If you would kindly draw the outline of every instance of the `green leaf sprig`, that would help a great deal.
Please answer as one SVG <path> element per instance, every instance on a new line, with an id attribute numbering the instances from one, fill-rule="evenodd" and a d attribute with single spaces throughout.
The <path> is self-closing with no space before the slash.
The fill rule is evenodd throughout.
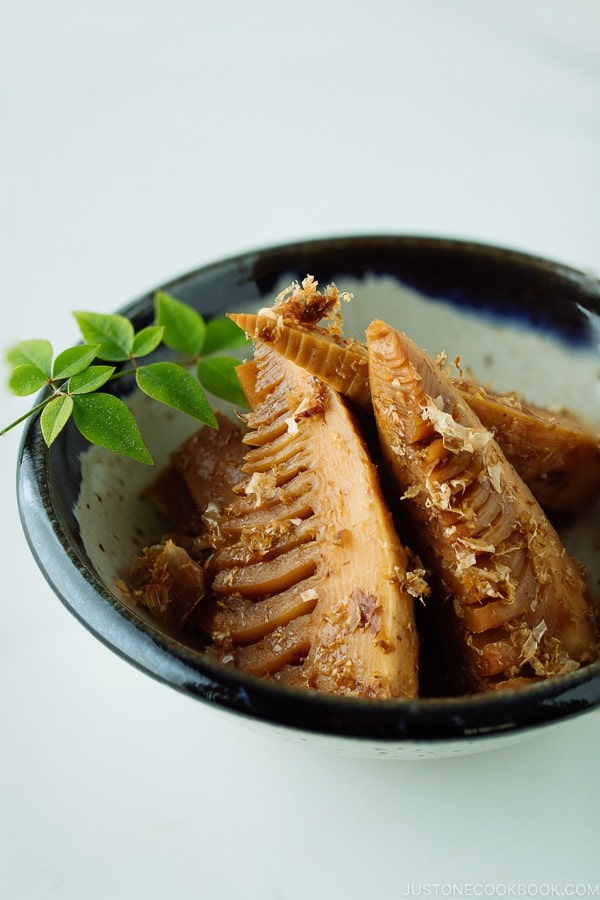
<path id="1" fill-rule="evenodd" d="M 123 316 L 78 311 L 74 313 L 84 343 L 66 349 L 55 356 L 51 342 L 42 339 L 22 341 L 7 352 L 6 358 L 12 369 L 8 387 L 18 396 L 26 396 L 47 388 L 47 394 L 35 407 L 0 431 L 0 436 L 39 412 L 41 431 L 48 447 L 54 442 L 71 417 L 80 433 L 91 443 L 143 463 L 152 464 L 153 460 L 129 407 L 117 397 L 101 390 L 109 382 L 125 376 L 134 377 L 138 388 L 148 396 L 215 428 L 218 422 L 202 387 L 215 396 L 242 407 L 247 405 L 235 371 L 240 358 L 215 354 L 247 347 L 249 342 L 241 330 L 228 317 L 216 317 L 206 321 L 196 310 L 165 292 L 159 290 L 154 297 L 155 323 L 136 332 L 130 321 Z M 162 344 L 180 356 L 173 361 L 139 363 Z"/>

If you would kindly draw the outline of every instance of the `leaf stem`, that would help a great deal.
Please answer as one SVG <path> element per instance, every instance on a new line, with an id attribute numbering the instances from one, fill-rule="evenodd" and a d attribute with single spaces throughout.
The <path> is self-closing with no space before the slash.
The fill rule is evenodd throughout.
<path id="1" fill-rule="evenodd" d="M 35 406 L 26 413 L 1 430 L 0 431 L 0 436 L 2 436 L 38 412 L 46 406 L 57 394 L 54 393 Z"/>
<path id="2" fill-rule="evenodd" d="M 115 372 L 108 380 L 110 382 L 118 379 L 128 375 L 135 375 L 137 368 L 131 368 L 133 369 L 123 370 L 119 372 Z"/>

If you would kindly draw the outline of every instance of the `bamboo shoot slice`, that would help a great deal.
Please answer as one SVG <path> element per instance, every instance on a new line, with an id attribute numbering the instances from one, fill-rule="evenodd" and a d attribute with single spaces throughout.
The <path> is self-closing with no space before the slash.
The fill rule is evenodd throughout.
<path id="1" fill-rule="evenodd" d="M 461 639 L 472 689 L 497 689 L 487 679 L 492 673 L 508 679 L 555 675 L 573 670 L 597 657 L 597 646 L 592 609 L 578 565 L 567 556 L 560 539 L 531 493 L 455 385 L 411 340 L 378 320 L 367 331 L 371 392 L 382 448 L 412 524 L 421 541 L 419 550 L 453 600 L 454 622 Z M 430 447 L 441 438 L 446 460 L 459 453 L 467 454 L 470 483 L 485 484 L 486 492 L 473 503 L 474 487 L 464 492 L 453 490 L 452 482 L 438 479 L 435 472 L 445 459 L 437 452 L 432 463 Z M 498 542 L 491 543 L 491 532 L 499 515 L 506 521 Z M 474 593 L 478 606 L 472 606 Z"/>
<path id="2" fill-rule="evenodd" d="M 250 529 L 259 524 L 263 541 L 262 556 L 254 550 L 251 563 L 220 569 L 211 588 L 220 595 L 214 620 L 212 654 L 251 673 L 271 677 L 294 668 L 294 682 L 319 691 L 384 698 L 417 696 L 418 643 L 413 614 L 413 586 L 417 583 L 411 558 L 398 538 L 380 492 L 378 479 L 351 414 L 338 394 L 258 340 L 254 360 L 243 367 L 242 381 L 249 400 L 251 429 L 246 439 L 252 448 L 246 458 L 247 481 L 237 486 L 240 498 L 218 512 L 218 532 L 222 537 L 215 553 L 244 560 L 244 542 Z M 282 445 L 297 447 L 308 466 L 279 488 L 276 475 Z M 277 554 L 282 529 L 309 531 L 307 539 Z M 297 518 L 298 498 L 297 483 L 304 485 L 300 493 L 312 510 L 304 519 Z M 273 453 L 273 469 L 268 471 L 269 447 Z M 283 440 L 281 424 L 291 440 Z"/>

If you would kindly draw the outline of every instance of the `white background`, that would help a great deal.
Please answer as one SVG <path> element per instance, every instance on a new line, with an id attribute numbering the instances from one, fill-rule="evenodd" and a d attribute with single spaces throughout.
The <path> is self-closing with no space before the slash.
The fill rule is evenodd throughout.
<path id="1" fill-rule="evenodd" d="M 107 312 L 178 273 L 232 253 L 290 239 L 348 233 L 401 232 L 467 237 L 537 252 L 589 270 L 600 270 L 600 7 L 595 0 L 447 0 L 289 3 L 119 0 L 57 2 L 0 0 L 0 227 L 1 345 L 31 337 L 49 337 L 60 349 L 78 338 L 69 311 L 79 308 Z M 422 883 L 598 883 L 600 716 L 592 714 L 516 747 L 462 759 L 404 763 L 337 759 L 253 733 L 140 674 L 98 643 L 64 610 L 36 569 L 20 531 L 13 488 L 18 434 L 0 439 L 2 570 L 0 635 L 0 896 L 4 898 L 273 898 L 397 897 Z M 0 387 L 0 420 L 4 425 L 27 408 Z"/>

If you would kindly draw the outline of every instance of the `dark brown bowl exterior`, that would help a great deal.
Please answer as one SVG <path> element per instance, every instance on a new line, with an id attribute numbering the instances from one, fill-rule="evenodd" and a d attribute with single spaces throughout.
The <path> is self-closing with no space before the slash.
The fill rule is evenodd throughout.
<path id="1" fill-rule="evenodd" d="M 376 702 L 297 691 L 251 677 L 216 664 L 139 619 L 102 585 L 84 548 L 74 510 L 80 492 L 81 472 L 79 457 L 86 445 L 74 428 L 68 428 L 48 452 L 36 421 L 32 423 L 24 435 L 18 468 L 18 495 L 23 525 L 38 565 L 63 603 L 97 637 L 118 654 L 147 673 L 189 695 L 226 710 L 303 735 L 316 734 L 371 741 L 383 746 L 402 743 L 429 744 L 482 740 L 486 736 L 521 732 L 589 710 L 600 704 L 600 663 L 520 691 L 469 697 Z M 458 307 L 481 310 L 495 317 L 521 321 L 525 326 L 552 332 L 576 349 L 581 346 L 600 354 L 600 282 L 563 265 L 508 250 L 460 241 L 406 236 L 372 236 L 325 239 L 254 251 L 200 269 L 161 286 L 209 317 L 251 302 L 264 306 L 276 285 L 315 272 L 321 282 L 387 274 L 427 296 L 445 298 Z M 139 328 L 150 323 L 153 315 L 152 292 L 121 310 Z"/>

